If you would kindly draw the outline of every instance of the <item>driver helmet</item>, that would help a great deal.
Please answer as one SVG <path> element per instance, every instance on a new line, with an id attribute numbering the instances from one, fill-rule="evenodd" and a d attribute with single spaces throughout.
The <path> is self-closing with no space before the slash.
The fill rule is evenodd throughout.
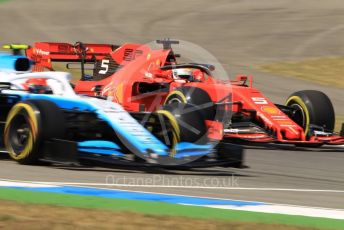
<path id="1" fill-rule="evenodd" d="M 173 72 L 173 78 L 176 79 L 180 79 L 191 80 L 193 77 L 193 69 L 191 68 L 177 68 L 179 69 L 175 69 L 171 72 Z"/>
<path id="2" fill-rule="evenodd" d="M 50 86 L 48 85 L 47 80 L 48 79 L 40 78 L 33 78 L 35 79 L 30 79 L 25 82 L 27 86 L 28 90 L 30 93 L 39 94 L 52 94 L 52 90 Z"/>
<path id="3" fill-rule="evenodd" d="M 192 73 L 194 81 L 197 82 L 203 82 L 205 81 L 205 77 L 204 73 L 200 70 L 198 69 L 194 69 Z"/>

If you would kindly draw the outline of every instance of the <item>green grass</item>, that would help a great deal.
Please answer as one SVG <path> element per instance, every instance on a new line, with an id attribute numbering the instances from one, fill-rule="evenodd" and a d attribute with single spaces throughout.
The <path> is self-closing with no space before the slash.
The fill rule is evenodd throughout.
<path id="1" fill-rule="evenodd" d="M 313 228 L 300 227 L 288 225 L 276 224 L 267 224 L 247 222 L 219 220 L 201 219 L 184 217 L 170 216 L 152 215 L 134 212 L 104 210 L 96 209 L 68 207 L 49 205 L 26 204 L 13 201 L 6 201 L 0 200 L 0 228 L 6 225 L 6 229 L 72 229 L 115 229 L 119 228 L 123 230 L 134 230 L 138 229 L 147 230 L 174 229 L 172 230 L 205 230 L 214 229 L 225 230 L 229 229 L 234 230 L 256 229 L 275 230 L 312 230 Z"/>
<path id="2" fill-rule="evenodd" d="M 336 123 L 335 130 L 338 132 L 340 132 L 342 127 L 342 125 L 344 122 L 344 116 L 340 115 L 342 116 L 336 116 Z"/>
<path id="3" fill-rule="evenodd" d="M 344 57 L 328 57 L 324 58 L 310 59 L 298 61 L 293 61 L 277 62 L 258 66 L 258 69 L 267 72 L 284 76 L 293 77 L 305 80 L 314 82 L 319 84 L 341 88 L 344 88 Z"/>
<path id="4" fill-rule="evenodd" d="M 344 88 L 344 57 L 327 57 L 323 58 L 320 58 L 303 60 L 299 61 L 293 61 L 277 62 L 258 66 L 259 70 L 270 73 L 288 77 L 292 77 L 309 81 L 317 83 L 323 85 L 335 87 L 340 88 Z M 341 125 L 344 121 L 344 115 L 342 113 L 336 117 L 336 126 L 335 130 L 339 132 L 341 128 Z"/>
<path id="5" fill-rule="evenodd" d="M 269 214 L 254 212 L 227 210 L 202 207 L 178 205 L 158 202 L 137 201 L 121 199 L 108 199 L 90 196 L 82 196 L 52 193 L 36 192 L 5 188 L 1 188 L 0 191 L 0 199 L 33 204 L 43 204 L 73 207 L 99 209 L 115 211 L 125 211 L 164 216 L 180 216 L 184 217 L 216 220 L 237 221 L 274 224 L 282 224 L 307 227 L 321 228 L 344 229 L 344 221 L 321 218 L 317 218 L 298 216 L 294 216 L 278 214 Z"/>

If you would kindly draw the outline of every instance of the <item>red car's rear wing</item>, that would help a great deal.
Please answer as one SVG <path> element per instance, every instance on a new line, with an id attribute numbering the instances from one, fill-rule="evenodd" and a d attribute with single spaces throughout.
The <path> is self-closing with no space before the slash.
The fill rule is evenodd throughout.
<path id="1" fill-rule="evenodd" d="M 84 43 L 78 42 L 73 45 L 68 43 L 39 42 L 37 42 L 31 47 L 26 50 L 26 56 L 30 59 L 34 61 L 33 71 L 43 71 L 46 69 L 53 70 L 51 63 L 55 61 L 66 62 L 89 62 L 99 60 L 103 58 L 108 54 L 118 48 L 119 46 L 108 44 L 98 44 Z"/>

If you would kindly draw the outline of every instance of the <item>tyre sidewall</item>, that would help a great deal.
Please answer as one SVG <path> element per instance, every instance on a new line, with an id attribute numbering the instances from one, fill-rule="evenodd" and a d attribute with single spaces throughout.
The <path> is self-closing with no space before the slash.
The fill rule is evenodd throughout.
<path id="1" fill-rule="evenodd" d="M 38 108 L 33 104 L 29 102 L 20 102 L 15 105 L 8 114 L 4 131 L 4 143 L 7 150 L 11 158 L 21 163 L 32 163 L 39 158 L 39 147 L 41 143 L 42 139 L 42 132 L 41 134 L 42 126 L 41 117 Z M 30 129 L 30 136 L 28 141 L 24 149 L 20 152 L 16 152 L 13 147 L 13 144 L 11 138 L 11 129 L 14 125 L 13 123 L 18 116 L 23 116 L 26 121 L 29 125 Z"/>
<path id="2" fill-rule="evenodd" d="M 195 87 L 186 86 L 178 88 L 177 88 L 168 95 L 166 99 L 164 104 L 166 105 L 175 102 L 173 101 L 181 103 L 186 104 L 186 103 L 201 107 L 199 110 L 201 112 L 205 120 L 213 120 L 215 119 L 216 111 L 214 104 L 211 98 L 207 92 L 202 89 Z M 204 107 L 206 108 L 202 108 L 202 106 Z"/>
<path id="3" fill-rule="evenodd" d="M 319 91 L 311 90 L 305 90 L 303 91 L 299 91 L 289 96 L 288 101 L 287 99 L 286 105 L 289 106 L 295 103 L 299 105 L 303 110 L 305 114 L 306 121 L 305 122 L 305 127 L 304 127 L 306 135 L 310 135 L 310 124 L 321 126 L 330 131 L 333 131 L 334 127 L 335 120 L 335 116 L 333 106 L 329 98 L 323 93 Z"/>
<path id="4" fill-rule="evenodd" d="M 199 144 L 204 144 L 208 141 L 207 136 L 207 128 L 205 124 L 205 120 L 203 116 L 195 105 L 189 104 L 177 104 L 173 103 L 173 104 L 163 106 L 163 110 L 169 111 L 175 118 L 178 124 L 180 132 L 180 141 L 185 142 L 189 142 Z M 191 111 L 185 113 L 184 111 Z"/>

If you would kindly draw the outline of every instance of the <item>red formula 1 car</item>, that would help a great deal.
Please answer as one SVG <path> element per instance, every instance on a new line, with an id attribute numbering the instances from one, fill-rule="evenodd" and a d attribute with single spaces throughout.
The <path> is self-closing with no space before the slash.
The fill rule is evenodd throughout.
<path id="1" fill-rule="evenodd" d="M 216 80 L 213 74 L 214 66 L 202 63 L 177 63 L 178 55 L 174 53 L 171 44 L 178 44 L 178 41 L 162 40 L 157 40 L 164 46 L 159 49 L 151 49 L 148 45 L 134 44 L 126 44 L 119 46 L 104 44 L 84 44 L 80 42 L 74 44 L 41 42 L 35 43 L 33 47 L 26 50 L 26 55 L 35 62 L 34 71 L 40 71 L 47 69 L 53 70 L 52 62 L 68 62 L 67 67 L 71 66 L 75 62 L 79 62 L 81 66 L 82 78 L 74 84 L 76 93 L 109 98 L 118 103 L 122 104 L 125 109 L 132 112 L 154 111 L 163 106 L 167 113 L 176 113 L 178 105 L 187 103 L 196 105 L 207 128 L 206 133 L 208 138 L 217 140 L 232 141 L 237 139 L 251 142 L 274 143 L 286 143 L 304 146 L 311 146 L 316 147 L 324 144 L 339 145 L 344 144 L 343 129 L 340 134 L 334 133 L 335 114 L 331 101 L 324 93 L 312 90 L 305 90 L 291 94 L 284 105 L 274 104 L 258 90 L 252 86 L 252 77 L 239 76 L 233 81 L 226 81 Z M 188 127 L 190 131 L 180 135 L 196 135 L 198 130 L 191 130 L 196 127 Z M 89 75 L 85 73 L 88 67 L 91 63 L 93 72 Z"/>

